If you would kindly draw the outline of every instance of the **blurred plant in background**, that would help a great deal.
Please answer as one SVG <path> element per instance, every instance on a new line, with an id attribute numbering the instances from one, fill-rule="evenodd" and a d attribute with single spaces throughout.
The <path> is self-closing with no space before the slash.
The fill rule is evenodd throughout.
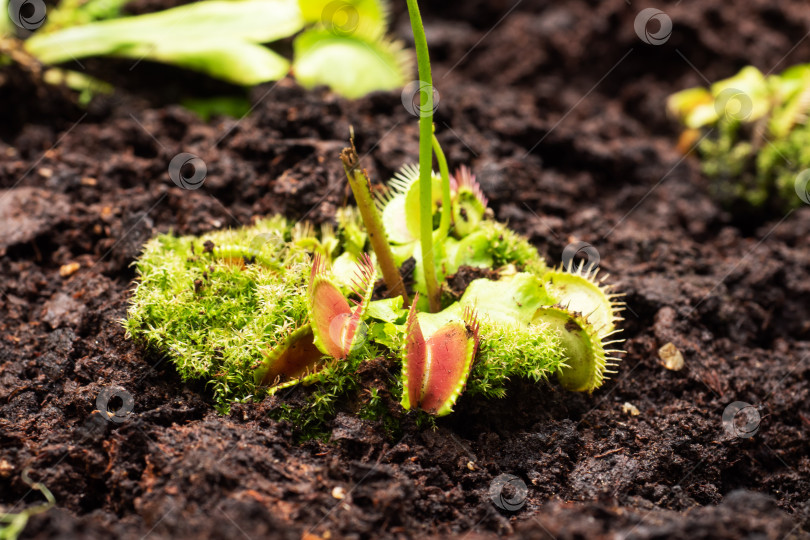
<path id="1" fill-rule="evenodd" d="M 55 65 L 93 56 L 109 56 L 161 62 L 201 72 L 230 83 L 247 86 L 281 79 L 292 72 L 302 86 L 327 85 L 341 95 L 354 99 L 375 90 L 388 90 L 400 87 L 407 81 L 411 60 L 402 44 L 387 37 L 388 7 L 384 0 L 208 0 L 137 16 L 126 16 L 123 12 L 127 0 L 65 0 L 55 8 L 46 10 L 43 0 L 0 0 L 0 7 L 9 17 L 0 17 L 0 32 L 8 36 L 0 39 L 0 56 L 18 62 L 27 55 L 46 65 Z M 108 92 L 112 89 L 80 72 L 66 70 L 46 70 L 46 82 L 65 83 L 75 90 Z M 292 38 L 292 59 L 265 45 Z M 31 33 L 23 43 L 11 36 Z"/>
<path id="2" fill-rule="evenodd" d="M 715 197 L 734 212 L 744 216 L 751 211 L 782 212 L 804 204 L 801 195 L 797 197 L 797 180 L 805 169 L 810 168 L 810 125 L 807 121 L 807 114 L 810 109 L 810 63 L 791 67 L 780 74 L 766 76 L 753 66 L 746 67 L 733 77 L 716 82 L 708 88 L 701 87 L 684 90 L 669 97 L 667 105 L 669 113 L 685 126 L 680 145 L 684 152 L 695 145 L 704 172 L 712 181 L 711 188 Z"/>

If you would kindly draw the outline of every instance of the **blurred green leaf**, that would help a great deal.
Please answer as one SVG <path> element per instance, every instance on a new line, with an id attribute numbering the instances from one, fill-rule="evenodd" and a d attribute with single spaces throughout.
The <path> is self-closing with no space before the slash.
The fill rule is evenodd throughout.
<path id="1" fill-rule="evenodd" d="M 381 39 L 371 41 L 355 35 L 337 35 L 327 30 L 306 30 L 294 40 L 294 50 L 293 71 L 298 81 L 304 86 L 311 87 L 323 84 L 329 86 L 337 92 L 349 98 L 356 98 L 376 90 L 390 90 L 400 87 L 406 82 L 409 56 L 399 44 Z"/>
<path id="2" fill-rule="evenodd" d="M 388 17 L 387 3 L 383 0 L 208 0 L 144 15 L 120 18 L 121 8 L 127 0 L 63 0 L 59 7 L 51 9 L 47 24 L 24 43 L 26 50 L 44 64 L 57 64 L 90 56 L 108 56 L 157 61 L 195 70 L 232 83 L 247 86 L 280 79 L 289 74 L 291 61 L 262 45 L 299 34 L 294 43 L 296 72 L 301 83 L 306 86 L 325 84 L 346 97 L 359 97 L 371 91 L 395 89 L 406 81 L 409 56 L 400 45 L 384 38 Z"/>
<path id="3" fill-rule="evenodd" d="M 77 26 L 100 20 L 114 19 L 121 16 L 123 7 L 131 0 L 61 0 L 57 6 L 48 9 L 46 22 L 39 32 L 44 33 L 55 31 L 62 28 Z"/>
<path id="4" fill-rule="evenodd" d="M 143 57 L 199 71 L 220 79 L 233 83 L 248 86 L 283 78 L 289 72 L 289 62 L 283 57 L 263 46 L 257 44 L 234 40 L 220 41 L 208 41 L 204 43 L 205 49 L 201 49 L 200 45 L 175 43 L 161 44 Z"/>
<path id="5" fill-rule="evenodd" d="M 389 6 L 384 0 L 299 0 L 299 4 L 303 18 L 308 24 L 321 24 L 326 29 L 341 35 L 358 34 L 372 39 L 382 37 L 388 24 Z"/>
<path id="6" fill-rule="evenodd" d="M 8 15 L 8 0 L 0 0 L 0 38 L 5 37 L 6 34 L 12 36 L 15 34 L 14 25 L 10 19 Z"/>
<path id="7" fill-rule="evenodd" d="M 752 66 L 746 66 L 736 75 L 730 78 L 719 81 L 711 85 L 711 92 L 715 99 L 715 105 L 718 115 L 722 115 L 729 119 L 744 122 L 752 122 L 766 115 L 770 109 L 771 105 L 768 85 L 764 75 L 756 68 Z"/>
<path id="8" fill-rule="evenodd" d="M 280 78 L 286 75 L 289 66 L 287 61 L 279 55 L 259 45 L 293 35 L 303 27 L 303 21 L 296 0 L 243 0 L 229 1 L 211 0 L 145 15 L 91 23 L 49 33 L 36 34 L 26 42 L 26 48 L 43 62 L 52 64 L 88 56 L 106 55 L 157 60 L 199 70 L 231 82 L 248 85 Z"/>
<path id="9" fill-rule="evenodd" d="M 242 96 L 216 96 L 218 97 L 200 98 L 187 98 L 182 100 L 181 104 L 188 109 L 192 111 L 207 122 L 214 116 L 228 116 L 234 118 L 239 118 L 245 115 L 249 112 L 251 104 L 249 98 Z"/>

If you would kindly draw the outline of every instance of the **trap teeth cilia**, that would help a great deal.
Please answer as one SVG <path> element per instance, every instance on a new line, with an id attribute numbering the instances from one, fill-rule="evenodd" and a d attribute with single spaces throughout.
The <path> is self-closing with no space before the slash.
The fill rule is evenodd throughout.
<path id="1" fill-rule="evenodd" d="M 364 392 L 361 374 L 367 361 L 387 366 L 389 403 L 437 416 L 451 413 L 460 395 L 504 397 L 508 379 L 548 380 L 553 375 L 567 390 L 591 392 L 600 387 L 616 365 L 621 303 L 592 267 L 584 265 L 550 269 L 528 240 L 491 218 L 487 200 L 471 171 L 463 166 L 451 177 L 443 151 L 433 132 L 431 113 L 420 116 L 420 164 L 404 166 L 388 184 L 388 190 L 375 195 L 352 144 L 340 156 L 358 207 L 340 209 L 336 225 L 292 224 L 282 215 L 260 220 L 250 227 L 212 232 L 199 237 L 160 235 L 147 243 L 137 264 L 138 277 L 124 325 L 130 337 L 172 358 L 182 378 L 207 380 L 218 408 L 224 412 L 232 402 L 258 399 L 279 390 L 299 385 L 308 387 L 309 410 L 319 417 L 334 412 L 338 401 L 359 413 L 368 409 L 361 396 L 379 396 L 379 387 Z M 431 84 L 424 33 L 415 0 L 408 0 L 421 81 Z M 306 423 L 307 417 L 290 412 L 300 400 L 280 406 L 293 418 Z M 423 92 L 421 111 L 432 111 L 432 92 Z M 434 155 L 440 171 L 432 171 Z"/>

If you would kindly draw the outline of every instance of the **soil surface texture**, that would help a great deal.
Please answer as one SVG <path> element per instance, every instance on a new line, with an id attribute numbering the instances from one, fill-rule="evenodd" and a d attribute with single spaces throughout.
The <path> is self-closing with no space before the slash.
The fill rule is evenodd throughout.
<path id="1" fill-rule="evenodd" d="M 685 0 L 677 2 L 471 0 L 423 3 L 439 101 L 435 125 L 451 166 L 471 165 L 497 217 L 529 237 L 551 264 L 559 264 L 565 246 L 579 241 L 592 244 L 611 283 L 625 293 L 623 360 L 615 377 L 591 395 L 564 392 L 557 384 L 511 383 L 507 399 L 489 401 L 462 395 L 455 413 L 439 420 L 437 430 L 422 430 L 406 421 L 398 438 L 388 439 L 378 423 L 339 413 L 330 426 L 332 441 L 293 442 L 293 427 L 267 417 L 275 399 L 237 405 L 224 417 L 215 411 L 203 385 L 183 384 L 167 359 L 149 355 L 126 339 L 121 327 L 134 277 L 133 263 L 145 241 L 160 232 L 191 234 L 248 223 L 272 212 L 322 223 L 349 199 L 339 154 L 353 125 L 363 163 L 377 183 L 417 156 L 417 120 L 403 106 L 399 90 L 348 102 L 323 89 L 308 91 L 287 80 L 254 88 L 247 118 L 202 120 L 171 101 L 181 94 L 207 95 L 233 89 L 155 63 L 87 60 L 86 68 L 121 85 L 123 93 L 84 109 L 20 70 L 4 69 L 0 137 L 0 507 L 16 511 L 43 501 L 23 480 L 23 470 L 53 493 L 57 506 L 30 519 L 24 538 L 368 538 L 419 537 L 575 539 L 810 539 L 810 207 L 759 220 L 735 220 L 711 199 L 696 161 L 677 152 L 678 129 L 665 114 L 664 99 L 677 90 L 730 76 L 749 63 L 766 72 L 810 60 L 810 13 L 804 0 Z M 207 178 L 199 190 L 181 190 L 167 176 L 168 163 L 179 152 L 195 153 L 207 163 Z M 674 23 L 670 37 L 660 45 L 645 44 L 633 27 L 639 11 L 656 6 Z M 112 386 L 133 396 L 133 411 L 122 421 L 107 420 L 98 413 L 97 397 Z M 398 1 L 393 13 L 392 33 L 411 44 L 408 19 Z M 658 349 L 670 343 L 681 353 L 685 365 L 678 371 L 665 368 Z M 158 10 L 170 3 L 137 1 L 134 11 Z M 365 378 L 384 381 L 386 366 L 370 366 Z"/>

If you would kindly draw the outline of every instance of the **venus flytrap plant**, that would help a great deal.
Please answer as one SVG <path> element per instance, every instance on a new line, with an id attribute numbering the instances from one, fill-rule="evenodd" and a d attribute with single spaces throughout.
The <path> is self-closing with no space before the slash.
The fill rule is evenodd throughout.
<path id="1" fill-rule="evenodd" d="M 372 91 L 396 88 L 404 84 L 411 60 L 402 44 L 387 37 L 385 33 L 389 18 L 389 9 L 384 0 L 207 0 L 138 16 L 125 16 L 122 12 L 126 0 L 93 0 L 86 2 L 63 0 L 58 7 L 48 9 L 48 17 L 29 30 L 39 29 L 20 46 L 44 64 L 53 65 L 91 56 L 110 56 L 161 62 L 195 70 L 234 84 L 248 86 L 283 78 L 292 72 L 302 85 L 309 87 L 325 84 L 344 96 L 355 98 Z M 263 45 L 292 37 L 293 54 L 291 60 Z M 82 74 L 68 71 L 62 79 L 77 80 Z M 12 30 L 4 8 L 0 21 Z M 44 15 L 45 3 L 36 1 L 27 3 L 41 8 Z M 93 81 L 88 78 L 83 84 L 88 88 Z"/>
<path id="2" fill-rule="evenodd" d="M 269 387 L 272 393 L 303 381 L 311 381 L 325 365 L 328 357 L 339 361 L 344 360 L 361 345 L 365 335 L 365 325 L 363 318 L 370 302 L 376 270 L 370 257 L 365 254 L 358 263 L 356 277 L 352 284 L 352 292 L 359 298 L 352 309 L 335 277 L 328 268 L 327 256 L 320 253 L 315 253 L 308 283 L 306 296 L 308 324 L 301 326 L 266 354 L 266 358 L 254 374 L 254 379 L 257 384 Z"/>
<path id="3" fill-rule="evenodd" d="M 474 176 L 467 167 L 462 165 L 450 182 L 451 188 L 456 194 L 456 202 L 453 206 L 453 220 L 457 234 L 461 237 L 469 235 L 476 231 L 484 215 L 487 205 L 487 200 L 476 181 Z"/>
<path id="4" fill-rule="evenodd" d="M 601 386 L 617 362 L 614 336 L 623 304 L 590 266 L 550 269 L 529 241 L 491 218 L 486 197 L 469 169 L 461 166 L 453 177 L 432 126 L 423 116 L 420 121 L 420 165 L 403 167 L 389 183 L 387 192 L 375 196 L 352 143 L 340 156 L 358 207 L 339 210 L 335 226 L 292 225 L 281 217 L 259 221 L 255 227 L 211 233 L 200 238 L 161 236 L 148 243 L 138 264 L 139 279 L 125 325 L 130 335 L 171 355 L 183 377 L 208 379 L 219 408 L 225 410 L 231 401 L 256 397 L 304 383 L 305 406 L 277 405 L 277 415 L 308 429 L 329 416 L 342 398 L 358 414 L 382 413 L 380 393 L 360 392 L 358 369 L 366 362 L 397 358 L 402 363 L 401 376 L 389 382 L 388 404 L 399 401 L 404 408 L 438 416 L 450 413 L 462 392 L 488 397 L 503 398 L 509 378 L 524 378 L 538 383 L 556 377 L 565 389 L 590 392 Z M 421 77 L 429 78 L 426 43 L 415 0 L 407 0 L 416 38 Z M 388 294 L 373 296 L 377 272 L 382 275 Z M 413 279 L 407 286 L 402 273 L 415 260 Z M 368 403 L 346 397 L 353 392 L 372 397 Z M 431 110 L 431 96 L 422 95 L 423 106 Z M 432 171 L 432 155 L 436 156 L 439 172 Z"/>
<path id="5" fill-rule="evenodd" d="M 711 181 L 710 190 L 717 199 L 738 215 L 748 218 L 752 214 L 767 212 L 782 212 L 805 203 L 807 185 L 799 186 L 797 176 L 810 167 L 810 153 L 807 149 L 810 138 L 810 124 L 807 120 L 810 109 L 810 63 L 791 67 L 780 74 L 765 75 L 753 66 L 746 67 L 734 76 L 714 83 L 708 88 L 699 87 L 684 90 L 668 97 L 667 111 L 685 127 L 679 146 L 684 152 L 694 145 L 704 173 Z"/>

